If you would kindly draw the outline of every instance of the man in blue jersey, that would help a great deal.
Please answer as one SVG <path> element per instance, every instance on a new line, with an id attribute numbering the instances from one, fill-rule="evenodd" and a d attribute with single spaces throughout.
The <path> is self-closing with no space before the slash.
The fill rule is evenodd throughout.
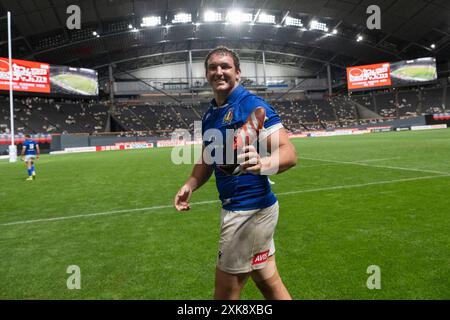
<path id="1" fill-rule="evenodd" d="M 36 179 L 35 165 L 34 164 L 35 160 L 40 158 L 39 157 L 40 151 L 38 143 L 31 139 L 31 137 L 29 134 L 25 135 L 25 140 L 22 147 L 21 155 L 22 159 L 26 162 L 27 167 L 28 175 L 27 181 Z"/>
<path id="2" fill-rule="evenodd" d="M 201 159 L 195 164 L 191 175 L 175 196 L 174 203 L 175 208 L 180 211 L 190 210 L 189 203 L 192 193 L 203 185 L 215 173 L 217 187 L 222 204 L 221 221 L 221 231 L 215 281 L 214 299 L 239 299 L 241 291 L 250 276 L 266 299 L 292 299 L 283 283 L 276 268 L 273 236 L 278 219 L 278 202 L 270 187 L 268 174 L 280 173 L 296 165 L 297 159 L 295 148 L 291 143 L 279 117 L 271 106 L 259 97 L 251 93 L 239 84 L 241 74 L 239 58 L 235 52 L 225 47 L 217 47 L 208 54 L 205 60 L 206 77 L 213 90 L 214 96 L 209 109 L 205 114 L 202 121 L 203 150 Z M 236 139 L 229 139 L 228 131 L 239 129 L 260 107 L 264 108 L 265 121 L 264 126 L 259 135 L 259 141 L 264 141 L 267 147 L 267 155 L 262 154 L 259 147 L 249 144 L 244 146 L 237 158 L 240 164 L 241 175 L 234 175 L 227 171 L 221 161 L 225 156 L 219 147 L 211 151 L 211 146 L 218 141 L 226 151 L 235 143 Z"/>

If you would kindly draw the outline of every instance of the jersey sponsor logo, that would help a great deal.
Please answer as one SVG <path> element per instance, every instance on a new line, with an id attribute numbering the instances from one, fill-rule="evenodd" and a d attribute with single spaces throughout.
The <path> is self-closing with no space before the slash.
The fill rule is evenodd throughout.
<path id="1" fill-rule="evenodd" d="M 255 254 L 252 261 L 252 265 L 254 265 L 266 262 L 268 258 L 269 254 L 269 250 L 263 252 Z"/>
<path id="2" fill-rule="evenodd" d="M 223 124 L 227 124 L 231 123 L 231 122 L 233 118 L 233 108 L 231 108 L 226 114 L 223 119 Z"/>

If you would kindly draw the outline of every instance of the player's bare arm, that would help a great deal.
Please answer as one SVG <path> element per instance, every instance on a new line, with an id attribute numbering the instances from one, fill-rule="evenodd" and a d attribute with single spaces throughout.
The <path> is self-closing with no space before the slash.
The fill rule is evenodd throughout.
<path id="1" fill-rule="evenodd" d="M 175 208 L 179 211 L 185 211 L 190 209 L 189 202 L 193 192 L 199 188 L 208 181 L 212 174 L 213 170 L 212 166 L 205 163 L 202 157 L 194 166 L 191 175 L 177 193 L 174 200 L 174 204 Z M 202 150 L 202 154 L 203 156 L 203 148 Z"/>
<path id="2" fill-rule="evenodd" d="M 262 157 L 258 154 L 256 148 L 252 145 L 244 146 L 242 154 L 238 156 L 238 160 L 241 161 L 246 160 L 240 165 L 246 172 L 254 174 L 277 174 L 285 171 L 297 164 L 297 156 L 295 148 L 291 142 L 285 129 L 281 128 L 270 135 L 267 139 L 267 146 L 271 156 Z"/>
<path id="3" fill-rule="evenodd" d="M 40 149 L 38 143 L 36 146 L 36 159 L 39 159 L 40 155 Z"/>

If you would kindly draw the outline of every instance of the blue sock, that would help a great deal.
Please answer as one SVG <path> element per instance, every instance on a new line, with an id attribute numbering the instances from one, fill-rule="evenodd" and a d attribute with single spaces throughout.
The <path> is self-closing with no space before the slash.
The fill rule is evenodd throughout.
<path id="1" fill-rule="evenodd" d="M 32 176 L 32 170 L 31 169 L 27 169 L 29 177 L 30 176 Z"/>
<path id="2" fill-rule="evenodd" d="M 35 170 L 34 163 L 31 167 L 31 171 L 34 172 Z"/>

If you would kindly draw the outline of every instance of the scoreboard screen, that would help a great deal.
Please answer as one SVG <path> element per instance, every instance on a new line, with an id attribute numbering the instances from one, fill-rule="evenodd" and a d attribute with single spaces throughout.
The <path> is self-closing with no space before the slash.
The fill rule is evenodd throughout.
<path id="1" fill-rule="evenodd" d="M 61 94 L 79 96 L 98 96 L 98 76 L 97 71 L 89 69 L 64 66 L 51 65 L 47 63 L 36 62 L 24 60 L 12 59 L 13 81 L 13 90 L 23 92 L 32 92 L 54 94 Z M 0 58 L 0 90 L 9 90 L 9 63 L 7 58 Z"/>

